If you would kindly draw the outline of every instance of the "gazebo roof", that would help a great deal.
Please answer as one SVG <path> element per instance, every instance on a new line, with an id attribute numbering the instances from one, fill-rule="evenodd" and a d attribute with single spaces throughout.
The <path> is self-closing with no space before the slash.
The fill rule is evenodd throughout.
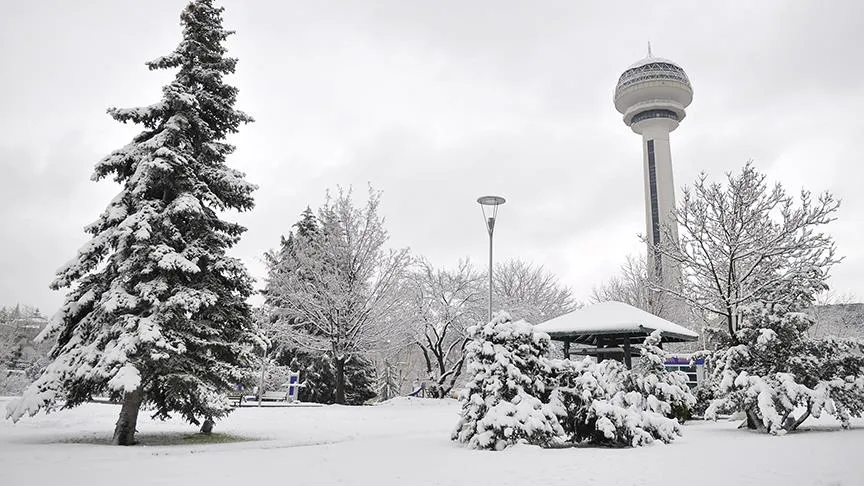
<path id="1" fill-rule="evenodd" d="M 535 326 L 536 330 L 547 333 L 552 339 L 578 342 L 586 344 L 597 344 L 598 338 L 625 338 L 629 341 L 635 338 L 643 338 L 655 330 L 661 330 L 663 342 L 697 341 L 699 334 L 684 327 L 624 303 L 611 301 L 590 305 L 547 321 Z"/>

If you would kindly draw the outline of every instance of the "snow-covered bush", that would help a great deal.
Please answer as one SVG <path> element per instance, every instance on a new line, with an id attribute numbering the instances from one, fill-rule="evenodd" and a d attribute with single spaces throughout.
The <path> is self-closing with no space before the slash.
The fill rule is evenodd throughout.
<path id="1" fill-rule="evenodd" d="M 10 370 L 0 365 L 0 396 L 13 396 L 20 395 L 29 384 L 33 381 L 23 373 L 17 370 Z"/>
<path id="2" fill-rule="evenodd" d="M 272 391 L 281 389 L 289 380 L 292 369 L 287 366 L 277 366 L 269 367 L 266 371 L 264 381 L 264 391 Z"/>
<path id="3" fill-rule="evenodd" d="M 680 371 L 670 371 L 666 369 L 665 363 L 669 356 L 660 346 L 662 337 L 660 331 L 655 331 L 646 338 L 640 349 L 641 359 L 630 374 L 629 387 L 641 393 L 644 398 L 644 408 L 671 418 L 684 419 L 689 418 L 696 403 L 696 398 L 692 393 L 688 385 L 687 375 Z"/>
<path id="4" fill-rule="evenodd" d="M 746 413 L 749 427 L 775 434 L 782 434 L 795 429 L 810 416 L 818 417 L 825 412 L 838 418 L 844 427 L 848 427 L 850 417 L 864 415 L 864 342 L 853 340 L 832 338 L 817 340 L 808 338 L 805 331 L 814 323 L 805 313 L 787 311 L 779 306 L 755 304 L 743 309 L 742 324 L 735 336 L 739 344 L 718 352 L 714 375 L 718 396 L 705 413 L 708 418 L 716 417 L 718 410 L 742 410 Z M 804 411 L 798 416 L 794 416 L 798 410 Z"/>
<path id="5" fill-rule="evenodd" d="M 550 396 L 550 404 L 556 413 L 569 441 L 615 446 L 641 446 L 657 440 L 668 443 L 681 434 L 680 425 L 674 417 L 676 411 L 689 410 L 696 402 L 689 390 L 684 373 L 667 371 L 664 366 L 665 354 L 658 346 L 661 335 L 655 333 L 647 338 L 643 347 L 641 365 L 630 371 L 621 362 L 608 360 L 597 364 L 588 357 L 581 361 L 560 360 L 554 362 L 556 387 Z"/>
<path id="6" fill-rule="evenodd" d="M 679 422 L 671 417 L 676 409 L 689 409 L 696 403 L 687 386 L 686 376 L 679 372 L 669 372 L 664 368 L 665 355 L 659 347 L 659 334 L 649 336 L 643 349 L 641 368 L 631 371 L 618 361 L 594 362 L 588 358 L 581 361 L 549 360 L 544 355 L 549 349 L 549 337 L 523 321 L 513 323 L 507 313 L 501 313 L 487 325 L 469 328 L 470 341 L 467 348 L 469 382 L 462 395 L 462 417 L 452 437 L 475 448 L 499 450 L 518 442 L 547 446 L 581 442 L 617 446 L 639 446 L 658 440 L 668 443 L 681 433 Z"/>
<path id="7" fill-rule="evenodd" d="M 696 399 L 696 402 L 692 409 L 692 416 L 703 417 L 711 404 L 716 398 L 716 393 L 715 388 L 711 380 L 709 379 L 698 385 L 693 391 L 693 393 Z"/>
<path id="8" fill-rule="evenodd" d="M 543 402 L 548 394 L 546 380 L 551 374 L 550 362 L 543 357 L 549 346 L 549 337 L 545 333 L 535 332 L 532 326 L 524 321 L 513 322 L 508 313 L 501 312 L 485 325 L 469 327 L 468 332 L 471 340 L 466 347 L 469 380 L 460 397 L 462 403 L 461 418 L 451 438 L 467 444 L 472 448 L 501 450 L 509 445 L 521 442 L 543 446 L 558 443 L 564 434 L 555 416 Z"/>

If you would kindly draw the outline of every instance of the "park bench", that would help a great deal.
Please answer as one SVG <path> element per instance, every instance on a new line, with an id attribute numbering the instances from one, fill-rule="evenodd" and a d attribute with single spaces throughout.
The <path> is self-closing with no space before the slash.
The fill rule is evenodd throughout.
<path id="1" fill-rule="evenodd" d="M 240 407 L 245 401 L 245 394 L 241 391 L 235 391 L 228 394 L 228 398 L 232 405 L 236 407 Z"/>
<path id="2" fill-rule="evenodd" d="M 288 401 L 288 391 L 265 391 L 261 397 L 261 401 Z"/>

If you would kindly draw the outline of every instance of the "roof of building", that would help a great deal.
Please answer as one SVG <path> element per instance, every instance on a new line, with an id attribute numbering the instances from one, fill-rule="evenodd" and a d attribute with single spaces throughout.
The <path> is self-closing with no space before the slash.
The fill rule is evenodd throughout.
<path id="1" fill-rule="evenodd" d="M 600 335 L 610 335 L 638 337 L 646 336 L 655 330 L 661 330 L 664 342 L 695 341 L 699 338 L 697 333 L 677 324 L 621 302 L 609 301 L 587 306 L 537 325 L 534 329 L 547 333 L 554 339 L 581 338 L 577 341 L 586 342 Z"/>
<path id="2" fill-rule="evenodd" d="M 685 85 L 688 89 L 692 90 L 692 86 L 686 73 L 682 67 L 673 61 L 663 58 L 648 56 L 638 61 L 627 68 L 620 76 L 616 88 L 616 96 L 624 89 L 644 82 L 661 81 L 676 81 Z"/>
<path id="3" fill-rule="evenodd" d="M 643 58 L 629 66 L 625 71 L 628 70 L 633 69 L 644 66 L 649 64 L 656 63 L 669 64 L 681 68 L 681 66 L 675 62 L 671 60 L 664 58 L 651 56 L 647 56 Z"/>

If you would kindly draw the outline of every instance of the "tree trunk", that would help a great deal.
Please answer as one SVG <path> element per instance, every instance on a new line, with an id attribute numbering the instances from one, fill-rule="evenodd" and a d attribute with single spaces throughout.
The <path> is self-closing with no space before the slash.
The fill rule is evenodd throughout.
<path id="1" fill-rule="evenodd" d="M 745 411 L 747 418 L 746 425 L 748 429 L 751 429 L 760 431 L 764 431 L 765 427 L 763 422 L 761 418 L 760 419 L 754 410 L 749 408 Z"/>
<path id="2" fill-rule="evenodd" d="M 811 414 L 811 409 L 809 405 L 805 414 L 804 414 L 798 419 L 791 422 L 787 428 L 785 425 L 784 423 L 784 428 L 788 431 L 793 431 L 797 429 Z"/>
<path id="3" fill-rule="evenodd" d="M 733 318 L 731 309 L 727 309 L 728 314 L 726 315 L 727 321 L 727 327 L 730 337 L 733 342 L 737 344 L 737 339 L 735 333 Z"/>
<path id="4" fill-rule="evenodd" d="M 139 388 L 131 392 L 125 392 L 119 417 L 115 427 L 112 441 L 112 445 L 121 445 L 126 446 L 135 444 L 135 437 L 138 413 L 143 397 L 143 390 Z"/>
<path id="5" fill-rule="evenodd" d="M 335 403 L 345 405 L 345 358 L 334 357 L 335 373 L 335 383 L 336 387 L 335 392 Z"/>
<path id="6" fill-rule="evenodd" d="M 206 435 L 211 435 L 214 424 L 214 421 L 209 418 L 203 422 L 203 423 L 201 427 L 200 432 Z"/>

